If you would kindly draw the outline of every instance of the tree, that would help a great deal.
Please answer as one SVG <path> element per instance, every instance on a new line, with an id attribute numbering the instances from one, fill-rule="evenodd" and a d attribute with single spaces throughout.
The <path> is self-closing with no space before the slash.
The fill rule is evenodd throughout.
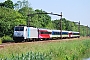
<path id="1" fill-rule="evenodd" d="M 41 25 L 43 28 L 48 27 L 46 26 L 50 23 L 48 22 L 51 22 L 51 17 L 49 15 L 45 14 L 38 14 L 38 21 Z M 46 13 L 46 12 L 42 10 L 36 9 L 35 12 L 38 13 Z"/>
<path id="2" fill-rule="evenodd" d="M 54 25 L 51 20 L 47 25 L 46 28 L 49 29 L 54 29 Z"/>
<path id="3" fill-rule="evenodd" d="M 4 7 L 6 5 L 4 3 L 0 3 L 0 7 Z"/>
<path id="4" fill-rule="evenodd" d="M 0 17 L 0 37 L 5 36 L 3 35 L 7 35 L 12 36 L 13 32 L 14 25 L 15 26 L 22 24 L 26 25 L 26 21 L 24 17 L 23 19 L 23 15 L 22 15 L 16 11 L 13 10 L 8 8 L 3 7 L 1 8 L 0 9 L 0 14 L 1 12 Z"/>
<path id="5" fill-rule="evenodd" d="M 18 10 L 18 12 L 22 14 L 24 16 L 26 16 L 30 13 L 34 13 L 34 10 L 30 7 L 24 7 Z"/>
<path id="6" fill-rule="evenodd" d="M 10 0 L 8 0 L 4 2 L 4 5 L 5 7 L 13 9 L 14 7 L 13 2 Z"/>
<path id="7" fill-rule="evenodd" d="M 14 5 L 14 9 L 16 10 L 23 9 L 21 8 L 25 7 L 29 8 L 30 6 L 29 2 L 27 1 L 29 0 L 24 0 L 22 1 L 17 1 Z"/>
<path id="8" fill-rule="evenodd" d="M 52 22 L 54 26 L 54 28 L 59 30 L 60 29 L 60 25 L 59 21 L 61 20 L 56 20 L 58 19 L 52 21 Z"/>

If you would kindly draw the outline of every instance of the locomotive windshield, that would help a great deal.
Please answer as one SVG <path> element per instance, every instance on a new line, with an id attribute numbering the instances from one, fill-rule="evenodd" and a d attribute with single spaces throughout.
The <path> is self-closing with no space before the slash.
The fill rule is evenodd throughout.
<path id="1" fill-rule="evenodd" d="M 24 27 L 15 27 L 15 31 L 24 31 Z"/>

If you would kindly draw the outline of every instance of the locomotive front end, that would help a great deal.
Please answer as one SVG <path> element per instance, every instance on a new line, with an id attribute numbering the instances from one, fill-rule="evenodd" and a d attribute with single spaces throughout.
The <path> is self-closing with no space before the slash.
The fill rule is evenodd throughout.
<path id="1" fill-rule="evenodd" d="M 14 29 L 13 40 L 16 42 L 20 42 L 24 40 L 25 38 L 25 32 L 26 34 L 25 29 L 27 29 L 23 26 L 15 26 Z"/>

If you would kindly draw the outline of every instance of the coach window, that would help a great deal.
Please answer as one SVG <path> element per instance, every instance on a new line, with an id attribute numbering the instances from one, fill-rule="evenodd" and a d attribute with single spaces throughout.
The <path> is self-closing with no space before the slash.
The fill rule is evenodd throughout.
<path id="1" fill-rule="evenodd" d="M 46 32 L 46 34 L 51 34 L 51 32 Z"/>
<path id="2" fill-rule="evenodd" d="M 58 34 L 59 36 L 59 31 Z"/>
<path id="3" fill-rule="evenodd" d="M 74 33 L 74 35 L 79 35 L 79 33 Z"/>
<path id="4" fill-rule="evenodd" d="M 41 32 L 41 34 L 44 34 L 44 32 Z"/>

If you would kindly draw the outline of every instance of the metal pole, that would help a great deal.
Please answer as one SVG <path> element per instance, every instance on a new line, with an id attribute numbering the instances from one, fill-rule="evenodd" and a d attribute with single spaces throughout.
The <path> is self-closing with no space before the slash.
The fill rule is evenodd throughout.
<path id="1" fill-rule="evenodd" d="M 87 37 L 88 35 L 88 24 L 87 26 Z"/>
<path id="2" fill-rule="evenodd" d="M 62 11 L 61 13 L 60 24 L 60 36 L 62 40 Z"/>
<path id="3" fill-rule="evenodd" d="M 29 14 L 27 15 L 28 17 L 28 25 L 27 23 L 28 27 L 31 26 L 30 22 L 32 22 L 32 17 L 35 15 L 33 14 Z"/>
<path id="4" fill-rule="evenodd" d="M 29 15 L 28 17 L 27 25 L 29 28 Z"/>
<path id="5" fill-rule="evenodd" d="M 40 32 L 39 34 L 39 28 L 37 26 L 38 30 L 38 39 L 39 37 Z M 38 18 L 38 22 L 39 20 L 39 14 L 37 14 L 38 16 L 37 15 Z M 40 39 L 39 38 L 39 40 L 40 40 Z"/>
<path id="6" fill-rule="evenodd" d="M 29 27 L 30 25 L 30 21 L 31 17 L 29 15 L 28 17 L 28 21 L 27 24 L 28 22 L 27 26 Z"/>
<path id="7" fill-rule="evenodd" d="M 90 36 L 90 26 L 89 28 L 89 38 Z"/>
<path id="8" fill-rule="evenodd" d="M 80 36 L 80 20 L 79 22 L 79 29 L 78 27 L 79 34 Z"/>
<path id="9" fill-rule="evenodd" d="M 83 38 L 84 36 L 84 28 L 83 30 Z"/>
<path id="10" fill-rule="evenodd" d="M 29 28 L 29 22 L 30 24 L 29 19 L 29 14 L 28 16 L 29 12 L 29 7 L 28 5 L 27 14 L 28 18 L 27 25 Z"/>

